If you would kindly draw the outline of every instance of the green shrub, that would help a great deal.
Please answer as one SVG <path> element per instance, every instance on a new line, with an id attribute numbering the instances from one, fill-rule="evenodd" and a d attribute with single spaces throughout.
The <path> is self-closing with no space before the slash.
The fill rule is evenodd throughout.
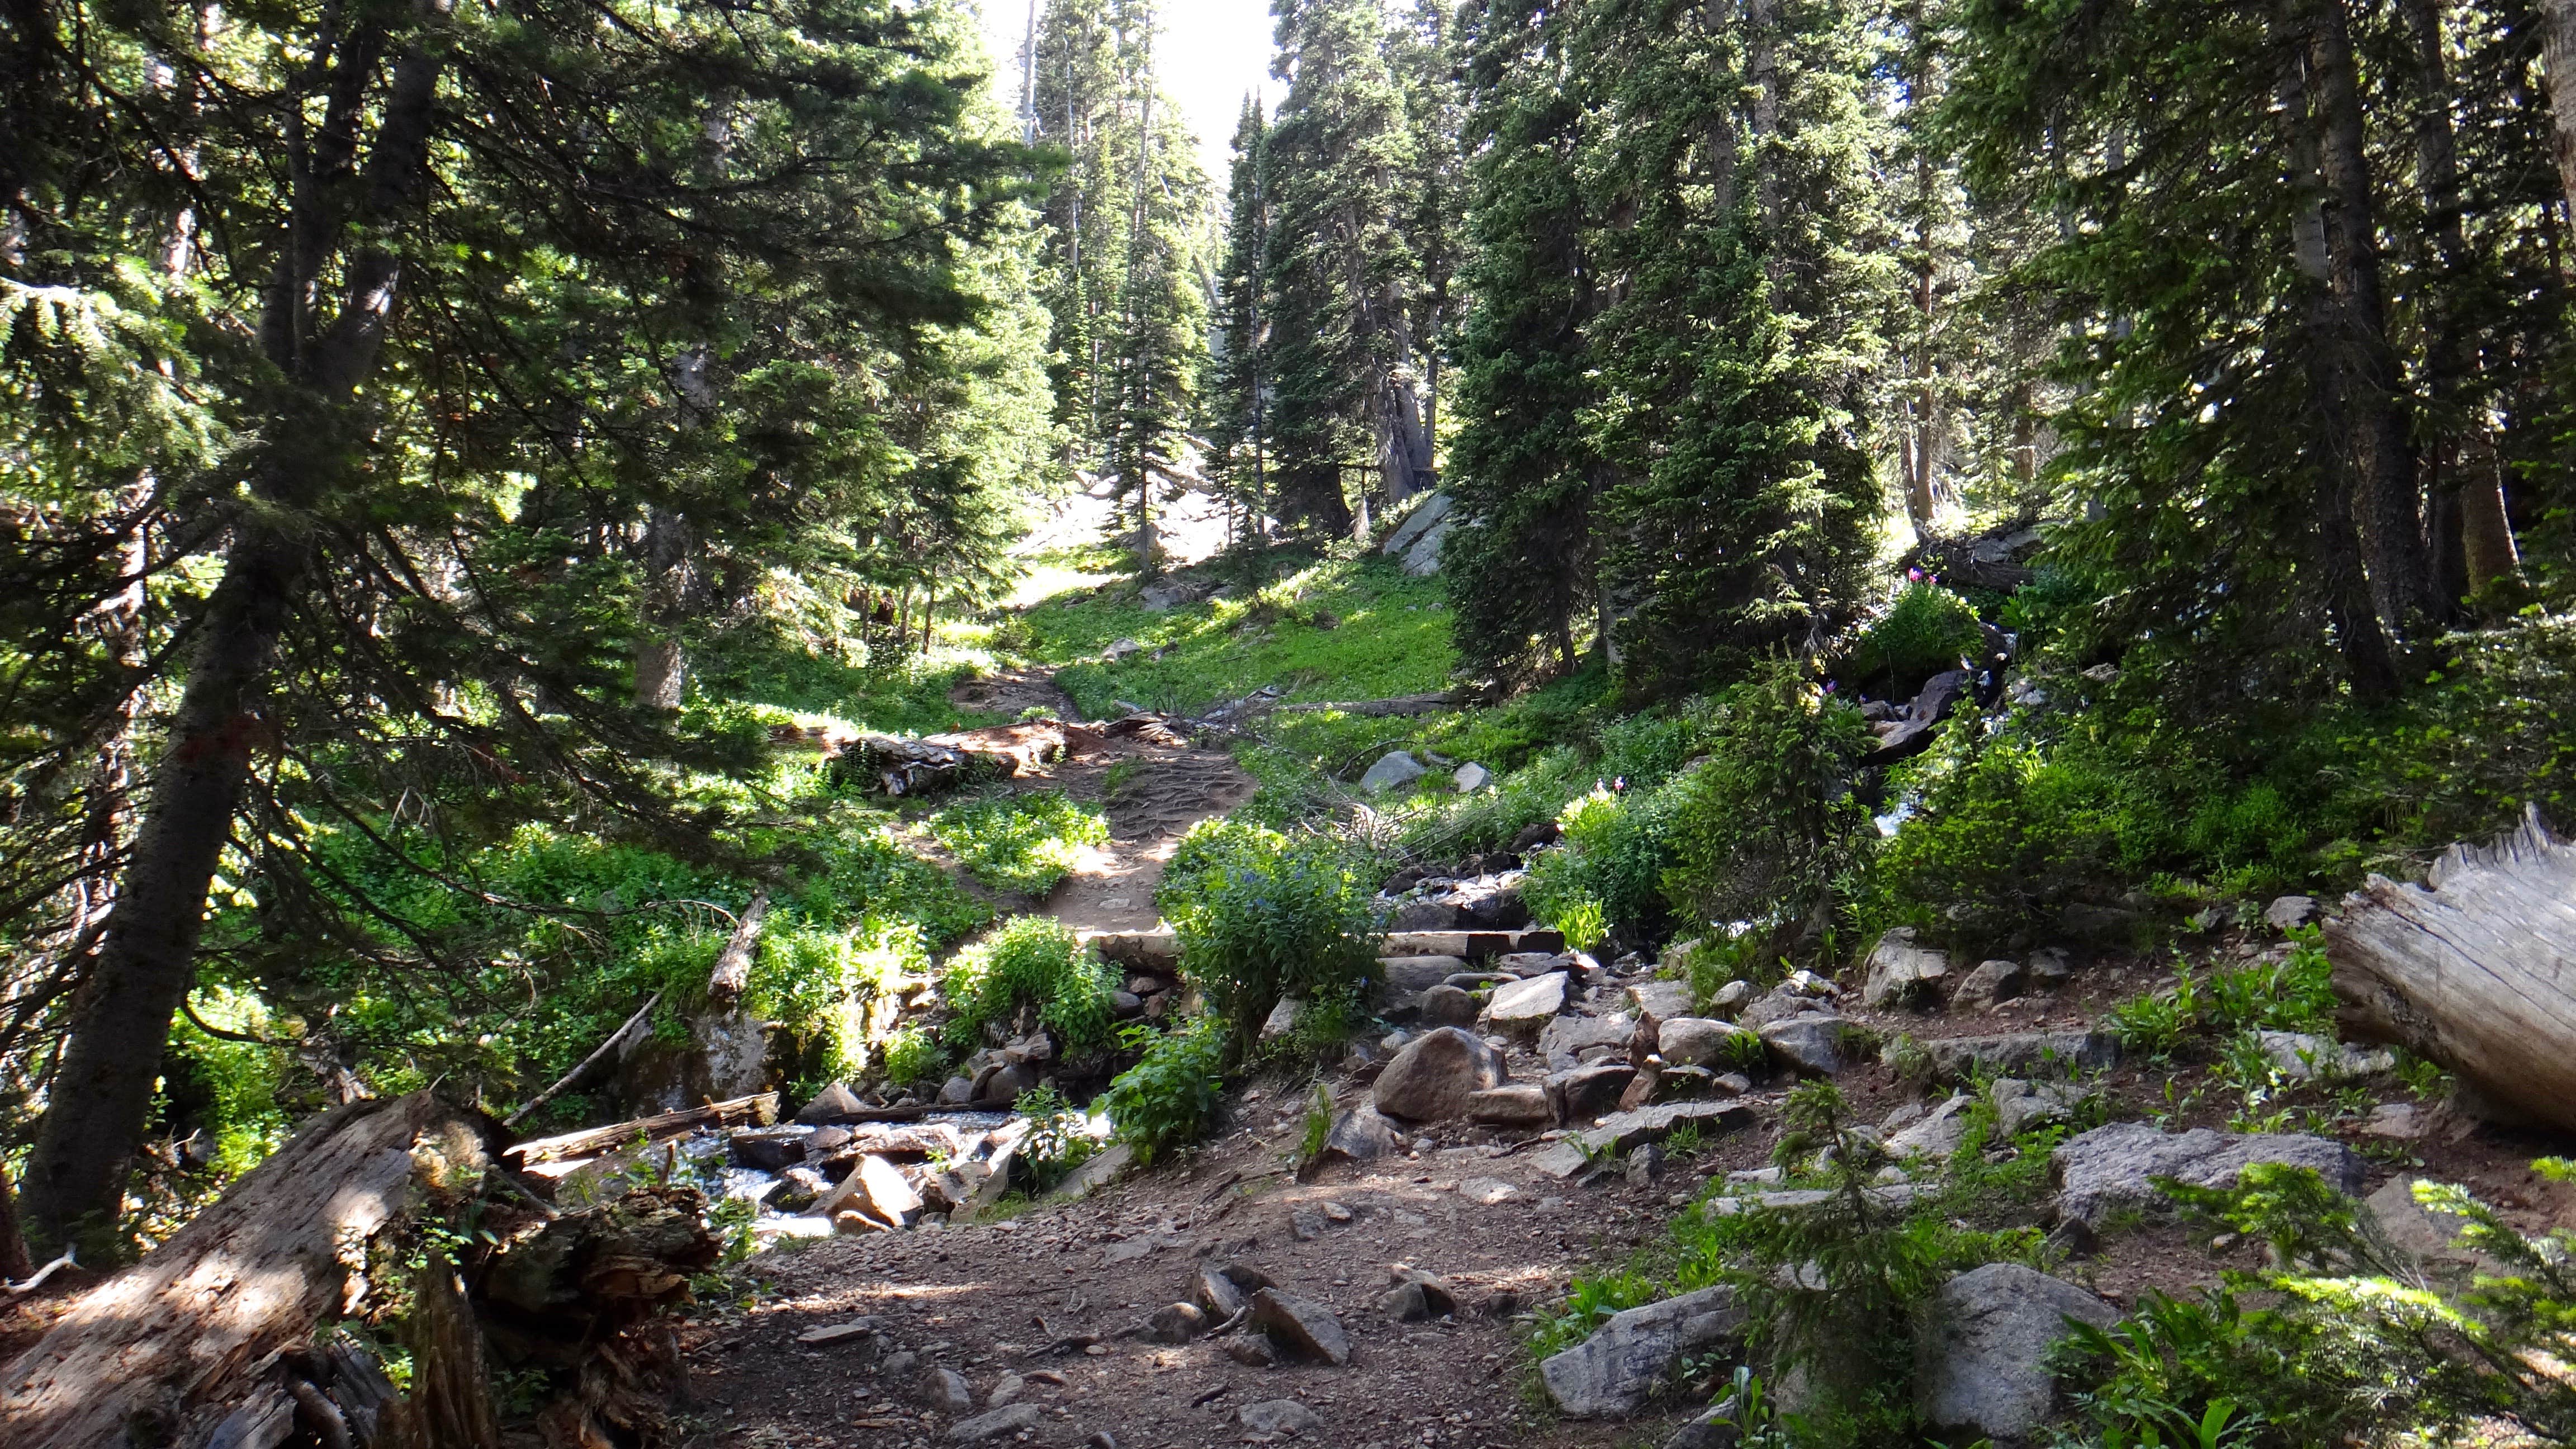
<path id="1" fill-rule="evenodd" d="M 1031 1121 L 1030 1131 L 1023 1140 L 1021 1157 L 1029 1169 L 1033 1193 L 1046 1193 L 1101 1149 L 1101 1143 L 1092 1133 L 1085 1114 L 1070 1103 L 1051 1085 L 1043 1085 L 1022 1094 L 1014 1109 Z"/>
<path id="2" fill-rule="evenodd" d="M 1910 582 L 1895 595 L 1886 612 L 1868 626 L 1847 654 L 1836 675 L 1855 685 L 1875 690 L 1884 698 L 1909 694 L 1936 673 L 1958 667 L 1961 656 L 1975 657 L 1981 650 L 1982 633 L 1974 607 L 1953 591 L 1928 581 Z"/>
<path id="3" fill-rule="evenodd" d="M 1663 789 L 1618 794 L 1603 785 L 1565 805 L 1558 817 L 1561 844 L 1533 859 L 1523 893 L 1535 914 L 1553 924 L 1579 919 L 1588 912 L 1597 912 L 1606 924 L 1650 932 L 1665 919 L 1662 879 L 1674 860 L 1668 829 L 1671 801 Z"/>
<path id="4" fill-rule="evenodd" d="M 884 1069 L 887 1079 L 898 1084 L 911 1085 L 943 1080 L 948 1066 L 948 1057 L 937 1041 L 917 1026 L 908 1025 L 898 1029 L 887 1038 L 883 1052 Z"/>
<path id="5" fill-rule="evenodd" d="M 1051 917 L 1025 916 L 1011 919 L 988 940 L 960 951 L 943 974 L 942 991 L 955 1014 L 946 1031 L 951 1046 L 969 1051 L 977 1045 L 987 1023 L 1007 1023 L 1024 1007 L 1035 1007 L 1040 1020 L 1072 1048 L 1106 1046 L 1113 1040 L 1111 995 L 1117 989 L 1114 974 L 1069 927 Z"/>
<path id="6" fill-rule="evenodd" d="M 2117 1002 L 2101 1016 L 2101 1024 L 2133 1051 L 2159 1056 L 2173 1053 L 2196 1037 L 2216 1037 L 2258 1030 L 2307 1032 L 2331 1035 L 2336 1000 L 2330 984 L 2331 970 L 2318 930 L 2309 928 L 2294 934 L 2294 943 L 2287 957 L 2279 962 L 2257 961 L 2212 970 L 2204 979 L 2186 964 L 2177 964 L 2175 987 Z"/>
<path id="7" fill-rule="evenodd" d="M 1238 1057 L 1281 998 L 1292 997 L 1320 1005 L 1354 998 L 1374 966 L 1378 924 L 1373 908 L 1375 862 L 1342 841 L 1320 835 L 1294 839 L 1274 831 L 1236 823 L 1208 822 L 1192 830 L 1177 847 L 1156 900 L 1180 941 L 1182 971 L 1232 1032 Z"/>
<path id="8" fill-rule="evenodd" d="M 1131 1146 L 1142 1162 L 1203 1137 L 1221 1102 L 1224 1064 L 1229 1043 L 1226 1024 L 1214 1017 L 1201 1015 L 1170 1032 L 1151 1039 L 1139 1063 L 1114 1079 L 1097 1104 L 1110 1118 L 1119 1140 Z"/>
<path id="9" fill-rule="evenodd" d="M 978 880 L 993 888 L 1043 896 L 1077 865 L 1082 846 L 1106 844 L 1109 835 L 1106 817 L 1100 810 L 1074 802 L 1058 791 L 992 796 L 952 806 L 932 818 L 931 832 Z"/>

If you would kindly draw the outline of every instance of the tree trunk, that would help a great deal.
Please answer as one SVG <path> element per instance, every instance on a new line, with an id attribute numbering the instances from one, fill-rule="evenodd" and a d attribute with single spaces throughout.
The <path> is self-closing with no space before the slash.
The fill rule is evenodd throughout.
<path id="1" fill-rule="evenodd" d="M 2520 559 L 2505 500 L 2502 465 L 2491 435 L 2482 427 L 2473 437 L 2457 493 L 2466 595 L 2473 597 L 2519 571 Z"/>
<path id="2" fill-rule="evenodd" d="M 635 698 L 639 708 L 665 712 L 678 711 L 684 702 L 687 667 L 684 646 L 679 635 L 685 615 L 690 549 L 688 520 L 674 510 L 656 506 L 648 510 L 642 543 L 645 583 L 635 654 Z"/>
<path id="3" fill-rule="evenodd" d="M 2521 828 L 2488 847 L 2457 845 L 2431 870 L 2427 887 L 2404 885 L 2373 875 L 2325 930 L 2343 1022 L 2355 1034 L 2398 1044 L 2439 1063 L 2495 1101 L 2561 1130 L 2576 1129 L 2576 848 L 2550 832 L 2532 806 Z"/>
<path id="4" fill-rule="evenodd" d="M 2563 194 L 2571 215 L 2576 215 L 2576 0 L 2543 0 L 2540 6 L 2543 59 L 2551 103 L 2553 148 Z"/>

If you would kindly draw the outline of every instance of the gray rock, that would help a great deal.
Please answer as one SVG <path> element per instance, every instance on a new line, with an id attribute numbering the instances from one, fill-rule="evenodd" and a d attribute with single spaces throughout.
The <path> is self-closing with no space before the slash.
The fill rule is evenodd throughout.
<path id="1" fill-rule="evenodd" d="M 1469 971 L 1469 963 L 1461 957 L 1442 955 L 1383 958 L 1377 964 L 1388 996 L 1399 999 L 1419 994 L 1448 980 L 1450 976 Z"/>
<path id="2" fill-rule="evenodd" d="M 1379 1300 L 1380 1309 L 1390 1318 L 1402 1322 L 1422 1322 L 1449 1316 L 1457 1311 L 1457 1300 L 1445 1281 L 1436 1275 L 1398 1264 L 1390 1274 L 1393 1285 Z"/>
<path id="3" fill-rule="evenodd" d="M 2099 1094 L 2058 1082 L 2036 1082 L 2014 1078 L 1998 1078 L 1988 1088 L 1988 1098 L 1998 1114 L 1998 1145 L 2034 1128 L 2068 1120 L 2080 1106 Z"/>
<path id="4" fill-rule="evenodd" d="M 1025 1389 L 1025 1381 L 1020 1375 L 1006 1371 L 997 1379 L 993 1388 L 987 1393 L 985 1403 L 987 1409 L 998 1409 L 1018 1401 Z"/>
<path id="5" fill-rule="evenodd" d="M 810 1129 L 799 1127 L 739 1130 L 734 1132 L 725 1140 L 729 1156 L 736 1165 L 760 1171 L 776 1173 L 805 1160 Z"/>
<path id="6" fill-rule="evenodd" d="M 1143 997 L 1121 989 L 1111 993 L 1113 1015 L 1120 1020 L 1130 1019 L 1142 1014 L 1144 1007 Z"/>
<path id="7" fill-rule="evenodd" d="M 1371 793 L 1383 793 L 1412 785 L 1428 773 L 1428 768 L 1409 753 L 1402 751 L 1392 751 L 1376 760 L 1358 781 L 1361 788 Z"/>
<path id="8" fill-rule="evenodd" d="M 1381 551 L 1389 557 L 1405 556 L 1416 550 L 1424 538 L 1450 517 L 1453 505 L 1452 495 L 1436 490 L 1423 496 L 1389 535 Z"/>
<path id="9" fill-rule="evenodd" d="M 1686 1125 L 1696 1125 L 1704 1137 L 1750 1125 L 1756 1115 L 1750 1104 L 1738 1101 L 1700 1100 L 1653 1105 L 1616 1113 L 1604 1119 L 1601 1126 L 1555 1144 L 1532 1161 L 1537 1170 L 1560 1179 L 1573 1177 L 1599 1160 L 1624 1156 L 1643 1144 L 1660 1143 Z"/>
<path id="10" fill-rule="evenodd" d="M 1252 1295 L 1263 1288 L 1274 1286 L 1272 1280 L 1258 1269 L 1242 1264 L 1201 1267 L 1194 1283 L 1194 1299 L 1211 1317 L 1220 1322 L 1232 1317 L 1248 1306 Z"/>
<path id="11" fill-rule="evenodd" d="M 1660 979 L 1630 984 L 1625 991 L 1632 1012 L 1655 1017 L 1659 1020 L 1693 1015 L 1694 1005 L 1691 989 L 1686 982 Z"/>
<path id="12" fill-rule="evenodd" d="M 938 1094 L 938 1104 L 952 1106 L 963 1106 L 971 1103 L 973 1096 L 973 1083 L 971 1079 L 961 1076 L 951 1076 L 943 1085 Z"/>
<path id="13" fill-rule="evenodd" d="M 1188 581 L 1175 578 L 1168 578 L 1145 585 L 1139 592 L 1139 602 L 1147 611 L 1162 612 L 1180 605 L 1195 602 L 1205 597 L 1200 587 Z"/>
<path id="14" fill-rule="evenodd" d="M 1086 1161 L 1065 1178 L 1056 1190 L 1056 1196 L 1068 1199 L 1080 1199 L 1113 1181 L 1134 1164 L 1133 1150 L 1125 1144 L 1114 1144 Z"/>
<path id="15" fill-rule="evenodd" d="M 1275 1366 L 1279 1359 L 1278 1351 L 1268 1337 L 1258 1334 L 1241 1334 L 1224 1339 L 1223 1352 L 1231 1359 L 1246 1366 L 1264 1368 Z"/>
<path id="16" fill-rule="evenodd" d="M 924 1208 L 924 1201 L 890 1160 L 873 1154 L 864 1156 L 841 1183 L 815 1201 L 813 1212 L 826 1218 L 853 1208 L 889 1224 L 908 1227 Z"/>
<path id="17" fill-rule="evenodd" d="M 1952 1096 L 1941 1104 L 1889 1136 L 1884 1145 L 1889 1154 L 1899 1159 L 1919 1158 L 1946 1160 L 1957 1150 L 1967 1131 L 1969 1110 L 1975 1099 L 1961 1092 Z"/>
<path id="18" fill-rule="evenodd" d="M 1021 1095 L 1039 1085 L 1040 1073 L 1034 1065 L 1016 1062 L 1006 1062 L 988 1070 L 976 1081 L 973 1099 L 977 1105 L 1007 1107 L 1015 1103 Z"/>
<path id="19" fill-rule="evenodd" d="M 926 1407 L 950 1414 L 964 1414 L 973 1407 L 973 1397 L 967 1381 L 955 1370 L 936 1364 L 924 1366 L 917 1382 L 917 1395 Z"/>
<path id="20" fill-rule="evenodd" d="M 2264 912 L 2264 920 L 2276 929 L 2285 931 L 2312 923 L 2322 915 L 2321 905 L 2314 897 L 2303 895 L 2285 895 L 2276 898 L 2268 904 Z"/>
<path id="21" fill-rule="evenodd" d="M 835 1082 L 819 1093 L 797 1113 L 796 1120 L 801 1125 L 814 1126 L 849 1118 L 865 1110 L 864 1105 L 846 1085 Z"/>
<path id="22" fill-rule="evenodd" d="M 1509 1037 L 1532 1038 L 1565 1009 L 1568 978 L 1563 972 L 1552 972 L 1496 989 L 1483 1014 L 1483 1021 L 1493 1030 Z"/>
<path id="23" fill-rule="evenodd" d="M 1431 1027 L 1469 1027 L 1476 1022 L 1482 1010 L 1481 1004 L 1472 993 L 1459 987 L 1443 983 L 1421 992 L 1416 1001 L 1421 1024 Z"/>
<path id="24" fill-rule="evenodd" d="M 2364 1218 L 2383 1242 L 2430 1278 L 2456 1289 L 2466 1286 L 2479 1272 L 2498 1276 L 2511 1270 L 2488 1255 L 2457 1243 L 2458 1235 L 2468 1220 L 2427 1209 L 2414 1195 L 2417 1178 L 2401 1173 L 2364 1200 Z"/>
<path id="25" fill-rule="evenodd" d="M 1258 1033 L 1259 1040 L 1268 1041 L 1282 1039 L 1294 1033 L 1304 1003 L 1293 998 L 1281 998 L 1274 1006 L 1265 1019 Z"/>
<path id="26" fill-rule="evenodd" d="M 1668 1065 L 1714 1068 L 1738 1066 L 1749 1058 L 1748 1046 L 1758 1049 L 1759 1040 L 1754 1033 L 1734 1024 L 1709 1018 L 1679 1017 L 1663 1021 L 1657 1035 L 1657 1052 Z"/>
<path id="27" fill-rule="evenodd" d="M 1948 959 L 1945 952 L 1917 945 L 1914 930 L 1902 927 L 1885 932 L 1870 955 L 1863 991 L 1864 1004 L 1874 1008 L 1919 1004 L 1928 999 L 1933 987 L 1948 975 Z"/>
<path id="28" fill-rule="evenodd" d="M 1536 1129 L 1556 1125 L 1557 1114 L 1543 1087 L 1536 1084 L 1507 1084 L 1469 1094 L 1466 1114 L 1471 1121 L 1510 1128 Z"/>
<path id="29" fill-rule="evenodd" d="M 1919 1412 L 1937 1429 L 1980 1433 L 2003 1443 L 2026 1442 L 2050 1416 L 2056 1387 L 2046 1362 L 2050 1348 L 2069 1333 L 2069 1320 L 2103 1328 L 2120 1319 L 2119 1311 L 2087 1291 L 2015 1263 L 1993 1263 L 1957 1276 L 1937 1290 L 1918 1320 L 1916 1390 Z"/>
<path id="30" fill-rule="evenodd" d="M 1551 1356 L 1540 1365 L 1543 1385 L 1562 1413 L 1573 1418 L 1619 1417 L 1635 1413 L 1684 1354 L 1737 1336 L 1744 1325 L 1731 1288 L 1720 1285 L 1614 1314 L 1584 1343 Z"/>
<path id="31" fill-rule="evenodd" d="M 1458 1190 L 1460 1197 L 1482 1206 L 1491 1206 L 1520 1197 L 1520 1190 L 1509 1182 L 1490 1177 L 1472 1177 L 1460 1182 Z"/>
<path id="32" fill-rule="evenodd" d="M 1771 1023 L 1818 1011 L 1828 1005 L 1812 992 L 1801 990 L 1796 983 L 1784 982 L 1751 1003 L 1738 1018 L 1739 1024 L 1757 1030 Z"/>
<path id="33" fill-rule="evenodd" d="M 1704 1204 L 1703 1211 L 1709 1217 L 1727 1217 L 1749 1212 L 1793 1214 L 1821 1209 L 1841 1202 L 1842 1191 L 1834 1189 L 1799 1189 L 1713 1197 Z M 1870 1205 L 1898 1213 L 1910 1207 L 1923 1190 L 1908 1182 L 1867 1187 L 1863 1192 Z"/>
<path id="34" fill-rule="evenodd" d="M 1736 979 L 1726 983 L 1710 999 L 1710 1010 L 1721 1015 L 1731 1015 L 1740 1011 L 1752 997 L 1754 988 L 1748 980 Z"/>
<path id="35" fill-rule="evenodd" d="M 1238 1423 L 1247 1433 L 1301 1438 L 1320 1437 L 1324 1427 L 1322 1419 L 1312 1410 L 1296 1400 L 1281 1399 L 1245 1405 L 1237 1412 Z"/>
<path id="36" fill-rule="evenodd" d="M 1456 929 L 1462 925 L 1462 914 L 1457 906 L 1441 899 L 1424 898 L 1404 902 L 1390 918 L 1387 929 L 1391 932 L 1435 932 Z"/>
<path id="37" fill-rule="evenodd" d="M 1491 771 L 1483 765 L 1471 762 L 1458 768 L 1453 776 L 1458 792 L 1462 794 L 1471 794 L 1486 788 L 1492 784 L 1494 777 Z"/>
<path id="38" fill-rule="evenodd" d="M 1664 1444 L 1664 1449 L 1734 1449 L 1742 1443 L 1740 1426 L 1735 1422 L 1736 1401 L 1732 1396 L 1681 1425 Z"/>
<path id="39" fill-rule="evenodd" d="M 1501 1054 L 1467 1031 L 1454 1028 L 1432 1030 L 1406 1044 L 1387 1065 L 1374 1084 L 1372 1098 L 1379 1112 L 1416 1121 L 1448 1120 L 1463 1115 L 1470 1094 L 1502 1085 L 1509 1076 Z"/>
<path id="40" fill-rule="evenodd" d="M 919 1364 L 918 1355 L 910 1351 L 897 1351 L 887 1356 L 880 1365 L 879 1372 L 887 1380 L 900 1382 L 915 1372 Z"/>
<path id="41" fill-rule="evenodd" d="M 1318 1164 L 1337 1162 L 1362 1163 L 1378 1160 L 1394 1150 L 1394 1132 L 1392 1124 L 1370 1103 L 1362 1103 L 1343 1112 L 1334 1122 L 1318 1155 Z"/>
<path id="42" fill-rule="evenodd" d="M 2342 1144 L 2313 1136 L 2282 1134 L 2242 1136 L 2202 1128 L 2170 1135 L 2147 1123 L 2127 1122 L 2097 1128 L 2062 1143 L 2051 1156 L 2050 1172 L 2060 1189 L 2058 1207 L 2061 1218 L 2096 1227 L 2113 1212 L 2129 1207 L 2149 1216 L 2173 1216 L 2173 1205 L 2152 1180 L 2164 1176 L 2200 1187 L 2231 1188 L 2245 1168 L 2256 1163 L 2279 1163 L 2317 1170 L 2328 1185 L 2348 1194 L 2357 1194 L 2363 1181 L 2362 1161 Z"/>
<path id="43" fill-rule="evenodd" d="M 1660 1146 L 1651 1142 L 1635 1148 L 1629 1153 L 1625 1173 L 1627 1182 L 1633 1187 L 1647 1185 L 1662 1174 L 1665 1165 L 1663 1152 Z"/>
<path id="44" fill-rule="evenodd" d="M 2028 964 L 2029 975 L 2036 985 L 2051 986 L 2063 983 L 2072 977 L 2074 963 L 2070 952 L 2061 947 L 2045 947 L 2032 952 Z"/>
<path id="45" fill-rule="evenodd" d="M 1599 1017 L 1561 1016 L 1547 1022 L 1540 1032 L 1536 1048 L 1553 1070 L 1562 1071 L 1578 1066 L 1580 1053 L 1591 1047 L 1624 1048 L 1635 1031 L 1635 1019 L 1623 1013 Z"/>
<path id="46" fill-rule="evenodd" d="M 1759 1029 L 1760 1038 L 1778 1061 L 1804 1076 L 1831 1076 L 1840 1072 L 1844 1065 L 1842 1047 L 1847 1023 L 1832 1013 L 1812 1012 L 1766 1024 Z"/>
<path id="47" fill-rule="evenodd" d="M 2106 1034 L 2069 1031 L 2052 1031 L 1938 1039 L 1923 1042 L 1937 1077 L 1958 1081 L 1977 1073 L 2023 1077 L 2063 1077 L 2077 1071 L 2097 1071 L 2117 1064 L 2120 1055 L 2117 1039 Z"/>
<path id="48" fill-rule="evenodd" d="M 1624 1063 L 1605 1062 L 1551 1074 L 1542 1084 L 1556 1107 L 1558 1119 L 1570 1123 L 1587 1121 L 1615 1109 L 1622 1094 L 1636 1074 L 1634 1068 Z"/>
<path id="49" fill-rule="evenodd" d="M 949 1442 L 961 1444 L 983 1443 L 1043 1427 L 1046 1416 L 1037 1405 L 1025 1403 L 1016 1403 L 959 1422 L 949 1429 Z"/>
<path id="50" fill-rule="evenodd" d="M 2263 1031 L 2256 1033 L 2263 1052 L 2283 1078 L 2290 1081 L 2340 1080 L 2394 1071 L 2397 1063 L 2393 1052 L 2347 1045 L 2326 1037 L 2302 1033 Z"/>
<path id="51" fill-rule="evenodd" d="M 2021 963 L 2006 959 L 1992 959 L 1981 963 L 1963 979 L 1954 990 L 1949 1003 L 1952 1009 L 1963 1011 L 1986 1010 L 2022 994 L 2026 979 Z"/>
<path id="52" fill-rule="evenodd" d="M 1466 929 L 1503 931 L 1521 929 L 1529 924 L 1530 912 L 1520 889 L 1522 877 L 1518 872 L 1461 882 L 1440 899 L 1456 909 L 1458 926 Z"/>
<path id="53" fill-rule="evenodd" d="M 1284 1294 L 1273 1288 L 1262 1288 L 1253 1297 L 1251 1323 L 1263 1330 L 1280 1350 L 1290 1356 L 1342 1366 L 1350 1362 L 1350 1343 L 1337 1318 L 1321 1303 Z"/>

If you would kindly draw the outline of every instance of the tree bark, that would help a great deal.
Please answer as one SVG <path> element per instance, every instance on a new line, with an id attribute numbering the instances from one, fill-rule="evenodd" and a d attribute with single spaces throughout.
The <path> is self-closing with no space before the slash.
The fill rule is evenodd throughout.
<path id="1" fill-rule="evenodd" d="M 2540 6 L 2543 59 L 2552 110 L 2552 144 L 2563 193 L 2571 216 L 2576 216 L 2576 0 L 2543 0 Z"/>
<path id="2" fill-rule="evenodd" d="M 2445 1066 L 2492 1100 L 2562 1130 L 2576 1128 L 2576 963 L 2576 848 L 2549 831 L 2533 807 L 2521 828 L 2488 847 L 2457 845 L 2438 862 L 2421 888 L 2372 876 L 2325 930 L 2343 1024 L 2358 1035 L 2400 1044 Z"/>

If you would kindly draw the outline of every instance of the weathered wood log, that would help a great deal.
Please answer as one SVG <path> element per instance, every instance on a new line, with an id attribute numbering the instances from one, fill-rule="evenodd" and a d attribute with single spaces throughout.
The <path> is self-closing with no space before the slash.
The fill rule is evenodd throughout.
<path id="1" fill-rule="evenodd" d="M 757 892 L 742 913 L 712 969 L 708 986 L 708 997 L 713 1003 L 728 1004 L 739 998 L 745 988 L 769 904 L 769 893 L 764 889 Z"/>
<path id="2" fill-rule="evenodd" d="M 2495 1102 L 2560 1128 L 2576 1128 L 2576 846 L 2551 833 L 2533 807 L 2521 827 L 2490 846 L 2456 845 L 2434 866 L 2422 888 L 2372 876 L 2325 928 L 2341 1022 L 2348 1034 L 2402 1045 L 2452 1071 Z"/>
<path id="3" fill-rule="evenodd" d="M 259 1166 L 138 1265 L 83 1296 L 40 1342 L 0 1373 L 0 1441 L 18 1449 L 75 1449 L 142 1441 L 198 1445 L 237 1407 L 283 1388 L 276 1378 L 279 1355 L 309 1345 L 316 1325 L 362 1307 L 368 1244 L 426 1199 L 474 1189 L 489 1158 L 489 1121 L 419 1093 L 335 1109 Z"/>
<path id="4" fill-rule="evenodd" d="M 505 1155 L 521 1166 L 592 1156 L 628 1146 L 640 1136 L 656 1147 L 702 1129 L 749 1125 L 769 1126 L 776 1122 L 779 1098 L 773 1091 L 601 1127 L 517 1143 L 505 1149 Z"/>
<path id="5" fill-rule="evenodd" d="M 657 990 L 599 1047 L 560 1079 L 518 1107 L 504 1121 L 504 1127 L 514 1127 L 537 1109 L 583 1080 L 601 1064 L 617 1053 L 649 1018 L 663 995 Z"/>

